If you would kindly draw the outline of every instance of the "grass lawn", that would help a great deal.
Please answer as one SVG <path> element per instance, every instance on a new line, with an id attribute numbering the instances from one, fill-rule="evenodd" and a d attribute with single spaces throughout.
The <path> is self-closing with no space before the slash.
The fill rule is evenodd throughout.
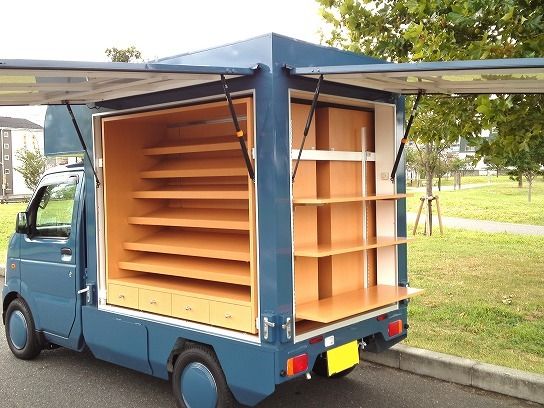
<path id="1" fill-rule="evenodd" d="M 17 212 L 25 211 L 27 203 L 11 203 L 9 204 L 0 204 L 0 263 L 5 264 L 6 259 L 7 247 L 9 239 L 15 230 L 15 221 Z"/>
<path id="2" fill-rule="evenodd" d="M 509 180 L 500 181 L 484 187 L 463 190 L 438 192 L 435 188 L 434 193 L 440 196 L 440 207 L 444 216 L 448 216 L 506 222 L 539 225 L 544 225 L 544 183 L 540 177 L 533 185 L 532 203 L 528 203 L 526 184 L 521 190 L 517 186 L 517 182 Z M 408 199 L 408 211 L 417 212 L 421 197 L 424 193 L 417 192 Z"/>
<path id="3" fill-rule="evenodd" d="M 431 237 L 418 236 L 409 246 L 409 274 L 411 286 L 425 289 L 426 293 L 413 299 L 409 308 L 411 329 L 406 343 L 413 346 L 460 356 L 486 362 L 544 374 L 544 256 L 542 252 L 544 237 L 521 236 L 508 234 L 494 234 L 448 229 L 446 236 L 435 235 Z"/>

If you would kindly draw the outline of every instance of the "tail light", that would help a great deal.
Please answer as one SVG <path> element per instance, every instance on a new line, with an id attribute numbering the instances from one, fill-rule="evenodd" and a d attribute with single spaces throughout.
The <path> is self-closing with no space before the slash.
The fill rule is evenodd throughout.
<path id="1" fill-rule="evenodd" d="M 395 320 L 397 321 L 390 322 L 388 326 L 388 333 L 389 337 L 392 337 L 397 335 L 401 333 L 403 329 L 403 324 L 402 320 Z"/>
<path id="2" fill-rule="evenodd" d="M 294 375 L 298 373 L 306 371 L 308 368 L 308 354 L 302 354 L 297 356 L 296 356 L 287 360 L 287 375 L 290 376 Z"/>

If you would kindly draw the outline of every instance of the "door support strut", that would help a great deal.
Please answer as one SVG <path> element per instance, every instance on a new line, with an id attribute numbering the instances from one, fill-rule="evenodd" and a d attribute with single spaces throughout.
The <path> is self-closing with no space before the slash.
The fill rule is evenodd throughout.
<path id="1" fill-rule="evenodd" d="M 100 182 L 93 163 L 82 135 L 76 119 L 70 105 L 67 101 L 63 101 L 66 106 L 77 134 L 81 145 L 83 148 L 95 177 L 96 184 L 96 188 L 100 188 Z"/>
<path id="2" fill-rule="evenodd" d="M 241 129 L 238 120 L 237 115 L 234 108 L 232 100 L 225 77 L 221 74 L 221 79 L 223 90 L 227 100 L 229 109 L 236 132 L 236 137 L 238 138 L 249 176 L 254 183 L 255 179 L 255 176 L 253 167 L 251 162 L 246 143 L 244 137 L 244 133 Z"/>
<path id="3" fill-rule="evenodd" d="M 398 167 L 405 145 L 408 141 L 408 138 L 411 127 L 414 120 L 417 115 L 417 111 L 421 98 L 425 91 L 421 89 L 418 92 L 417 96 L 412 109 L 410 117 L 405 130 L 403 138 L 401 139 L 401 143 L 399 147 L 390 177 L 391 182 L 394 183 L 394 181 Z"/>
<path id="4" fill-rule="evenodd" d="M 312 101 L 311 107 L 309 112 L 304 130 L 303 137 L 300 148 L 298 154 L 297 160 L 294 167 L 292 178 L 292 182 L 294 183 L 298 168 L 304 146 L 312 121 L 320 92 L 320 88 L 322 83 L 323 77 L 323 73 L 319 77 Z"/>

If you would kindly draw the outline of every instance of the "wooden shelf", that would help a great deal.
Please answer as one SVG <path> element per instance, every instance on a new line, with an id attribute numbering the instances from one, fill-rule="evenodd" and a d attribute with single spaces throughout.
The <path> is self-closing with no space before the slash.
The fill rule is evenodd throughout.
<path id="1" fill-rule="evenodd" d="M 378 285 L 367 288 L 345 293 L 335 296 L 310 302 L 297 306 L 296 313 L 296 318 L 309 320 L 324 323 L 328 323 L 379 308 L 422 293 L 422 290 L 402 287 L 383 285 Z"/>
<path id="2" fill-rule="evenodd" d="M 314 198 L 310 197 L 306 198 L 293 198 L 293 205 L 320 205 L 340 203 L 359 202 L 366 201 L 389 200 L 395 200 L 405 198 L 409 196 L 406 194 L 390 194 L 388 195 L 359 196 L 344 197 L 326 198 Z"/>
<path id="3" fill-rule="evenodd" d="M 111 277 L 107 282 L 122 285 L 126 285 L 144 289 L 148 289 L 170 293 L 226 302 L 245 306 L 250 305 L 250 289 L 244 286 L 235 285 L 231 285 L 223 283 L 198 280 L 194 279 L 165 276 L 151 275 L 141 275 L 141 276 L 112 279 Z"/>
<path id="4" fill-rule="evenodd" d="M 330 245 L 306 246 L 295 246 L 295 256 L 308 257 L 312 257 L 316 258 L 329 256 L 360 251 L 373 248 L 384 247 L 407 243 L 409 239 L 402 237 L 391 238 L 385 237 L 378 237 L 374 238 L 370 238 L 361 242 L 348 242 L 332 246 Z"/>
<path id="5" fill-rule="evenodd" d="M 185 277 L 248 286 L 251 284 L 250 279 L 250 272 L 249 265 L 244 262 L 239 262 L 173 255 L 155 254 L 151 253 L 141 255 L 132 260 L 119 262 L 119 266 L 121 269 L 181 277 Z"/>
<path id="6" fill-rule="evenodd" d="M 164 226 L 192 227 L 225 229 L 240 230 L 249 230 L 249 214 L 247 210 L 227 209 L 169 208 L 164 208 L 142 216 L 128 217 L 129 224 Z"/>
<path id="7" fill-rule="evenodd" d="M 244 185 L 196 185 L 174 186 L 169 186 L 163 187 L 157 190 L 152 190 L 136 191 L 132 193 L 133 198 L 148 199 L 208 199 L 221 200 L 225 199 L 234 200 L 247 200 L 249 195 L 247 183 Z"/>
<path id="8" fill-rule="evenodd" d="M 250 262 L 250 257 L 249 236 L 246 234 L 228 234 L 212 232 L 176 231 L 161 231 L 135 242 L 125 242 L 122 247 L 127 250 L 150 252 L 165 254 L 186 255 L 191 256 L 232 260 Z"/>
<path id="9" fill-rule="evenodd" d="M 219 159 L 202 159 L 176 160 L 166 160 L 149 170 L 140 172 L 140 178 L 170 178 L 193 177 L 209 177 L 240 176 L 247 175 L 247 170 L 241 158 L 223 158 Z"/>
<path id="10" fill-rule="evenodd" d="M 240 149 L 239 141 L 234 140 L 231 142 L 204 142 L 196 144 L 170 145 L 152 147 L 143 149 L 143 154 L 149 156 L 162 155 L 181 154 L 196 153 L 218 151 L 231 151 Z M 232 136 L 233 140 L 234 136 Z"/>

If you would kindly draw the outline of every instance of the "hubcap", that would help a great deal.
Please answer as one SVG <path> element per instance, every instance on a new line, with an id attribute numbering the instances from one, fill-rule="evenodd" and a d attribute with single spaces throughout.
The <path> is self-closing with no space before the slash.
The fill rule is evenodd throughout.
<path id="1" fill-rule="evenodd" d="M 11 342 L 16 349 L 20 350 L 24 348 L 27 342 L 27 323 L 25 318 L 22 312 L 16 309 L 11 315 L 9 321 L 9 328 L 10 338 Z"/>
<path id="2" fill-rule="evenodd" d="M 208 368 L 200 362 L 192 362 L 185 367 L 182 373 L 180 381 L 180 389 L 183 400 L 185 404 L 188 408 L 215 408 L 217 404 L 218 396 L 217 386 L 214 377 Z"/>

